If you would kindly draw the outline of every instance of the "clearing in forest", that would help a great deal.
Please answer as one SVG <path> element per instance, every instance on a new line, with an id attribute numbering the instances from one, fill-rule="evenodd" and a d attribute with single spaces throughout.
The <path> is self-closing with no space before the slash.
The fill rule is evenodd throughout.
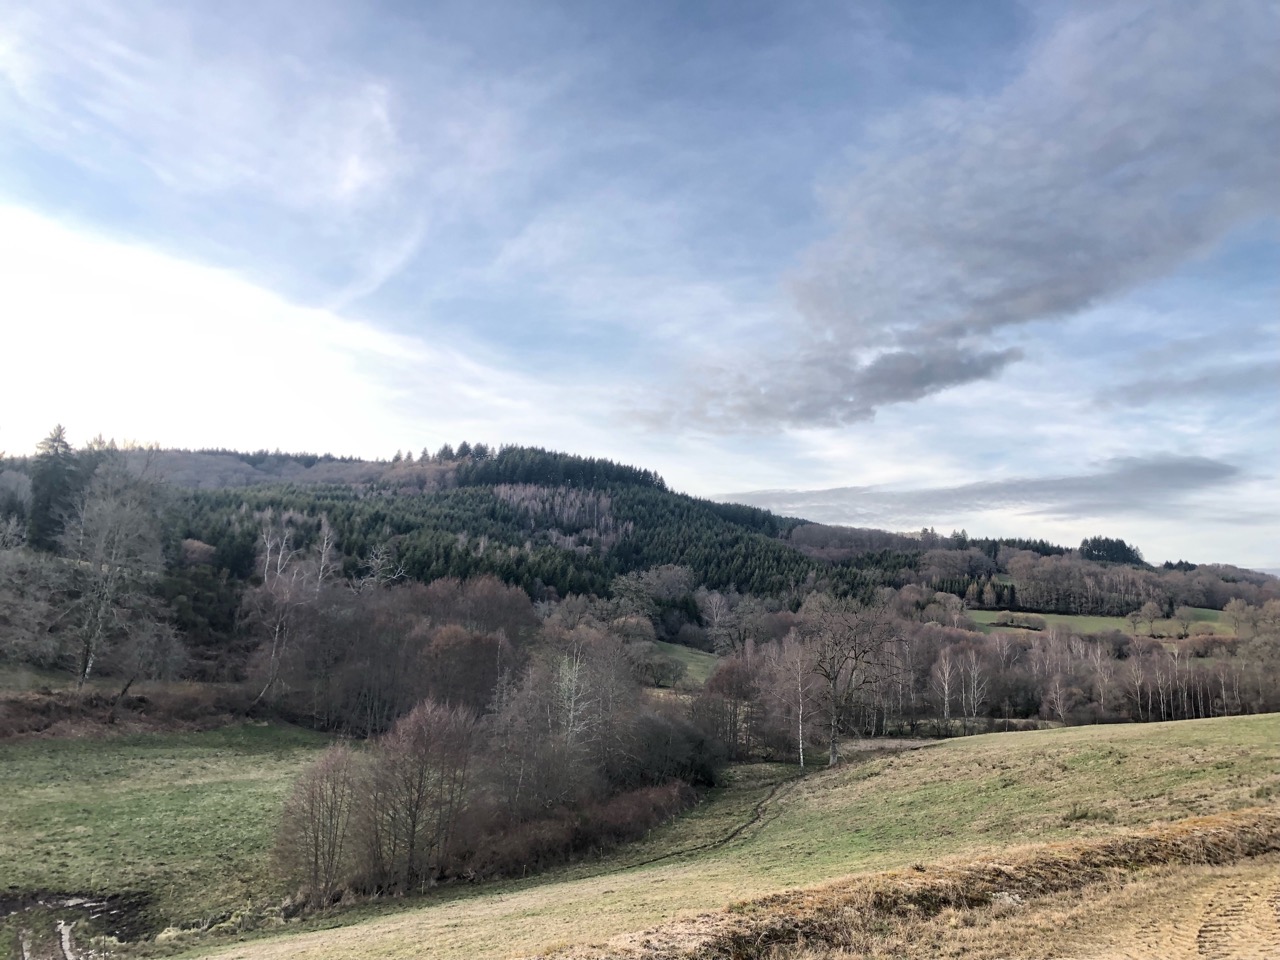
<path id="1" fill-rule="evenodd" d="M 1133 625 L 1124 617 L 1061 614 L 1018 611 L 1012 613 L 1030 616 L 1043 620 L 1047 627 L 1062 625 L 1079 634 L 1092 634 L 1116 631 L 1126 634 L 1133 634 Z M 1001 618 L 1010 616 L 1011 611 L 989 610 L 970 610 L 965 613 L 983 633 L 1003 631 L 1036 633 L 1012 626 L 997 626 L 995 622 Z M 1194 625 L 1206 624 L 1213 629 L 1214 635 L 1229 637 L 1236 635 L 1230 623 L 1223 619 L 1221 611 L 1207 608 L 1194 608 Z M 1171 638 L 1180 636 L 1181 625 L 1172 619 L 1155 620 L 1154 630 L 1156 637 Z M 1144 620 L 1137 635 L 1145 637 L 1151 632 Z"/>

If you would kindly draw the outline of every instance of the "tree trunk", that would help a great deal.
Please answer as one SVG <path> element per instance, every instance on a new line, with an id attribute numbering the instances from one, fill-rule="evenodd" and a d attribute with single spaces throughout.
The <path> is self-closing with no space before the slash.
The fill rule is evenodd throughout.
<path id="1" fill-rule="evenodd" d="M 840 762 L 839 741 L 839 729 L 838 714 L 833 703 L 829 735 L 829 766 L 835 766 Z"/>
<path id="2" fill-rule="evenodd" d="M 118 705 L 125 696 L 137 678 L 137 673 L 134 673 L 127 681 L 119 692 L 114 698 L 110 707 L 107 719 L 108 724 L 114 724 L 116 721 Z"/>

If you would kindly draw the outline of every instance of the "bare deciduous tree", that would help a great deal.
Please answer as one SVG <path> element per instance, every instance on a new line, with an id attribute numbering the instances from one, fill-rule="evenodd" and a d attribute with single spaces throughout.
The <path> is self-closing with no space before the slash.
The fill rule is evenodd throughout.
<path id="1" fill-rule="evenodd" d="M 801 610 L 803 629 L 813 656 L 813 671 L 821 680 L 823 691 L 822 701 L 829 727 L 829 764 L 834 765 L 840 762 L 839 741 L 845 719 L 858 695 L 866 688 L 878 682 L 894 668 L 889 648 L 894 635 L 888 604 L 882 595 L 868 602 L 850 598 L 838 598 L 822 593 L 813 593 L 805 602 Z"/>
<path id="2" fill-rule="evenodd" d="M 1179 627 L 1179 637 L 1184 638 L 1190 634 L 1191 625 L 1195 622 L 1196 616 L 1194 609 L 1186 605 L 1178 607 L 1175 611 L 1175 620 Z"/>
<path id="3" fill-rule="evenodd" d="M 1155 622 L 1163 618 L 1164 611 L 1160 606 L 1153 601 L 1147 601 L 1140 609 L 1139 613 L 1142 620 L 1148 623 L 1148 634 L 1154 637 Z"/>
<path id="4" fill-rule="evenodd" d="M 342 879 L 349 871 L 351 821 L 355 811 L 365 800 L 362 781 L 364 772 L 360 759 L 350 748 L 340 744 L 329 748 L 316 763 L 299 778 L 285 806 L 275 851 L 277 867 L 286 878 L 300 884 L 310 906 L 327 906 L 332 900 Z"/>
<path id="5" fill-rule="evenodd" d="M 1130 625 L 1131 633 L 1136 636 L 1138 631 L 1138 628 L 1143 619 L 1142 612 L 1138 607 L 1128 613 L 1125 618 Z"/>
<path id="6" fill-rule="evenodd" d="M 70 572 L 63 562 L 47 554 L 15 546 L 9 549 L 0 549 L 0 659 L 28 663 L 45 668 L 57 666 L 62 652 L 60 637 L 50 629 L 68 613 L 59 596 Z"/>
<path id="7" fill-rule="evenodd" d="M 457 819 L 465 803 L 476 725 L 470 713 L 424 701 L 403 717 L 379 743 L 374 758 L 374 785 L 366 808 L 369 813 L 364 829 L 368 860 L 380 885 L 410 892 L 434 881 L 447 863 Z"/>
<path id="8" fill-rule="evenodd" d="M 91 677 L 100 657 L 108 650 L 131 665 L 125 689 L 134 678 L 170 660 L 176 648 L 176 639 L 163 626 L 163 611 L 147 590 L 147 582 L 163 569 L 158 503 L 159 491 L 153 483 L 130 474 L 122 462 L 112 458 L 99 466 L 66 525 L 60 541 L 75 583 L 72 617 L 76 647 L 76 672 L 78 689 Z M 153 663 L 145 654 L 149 650 L 161 659 Z"/>
<path id="9" fill-rule="evenodd" d="M 969 646 L 965 652 L 961 664 L 963 679 L 962 702 L 968 725 L 974 728 L 980 710 L 986 703 L 988 688 L 988 681 L 980 650 L 975 646 Z"/>
<path id="10" fill-rule="evenodd" d="M 931 673 L 930 686 L 934 694 L 940 716 L 939 725 L 944 734 L 951 734 L 951 725 L 952 709 L 956 694 L 961 685 L 960 671 L 951 647 L 945 647 L 940 653 Z"/>
<path id="11" fill-rule="evenodd" d="M 766 655 L 771 676 L 765 688 L 772 697 L 783 705 L 795 720 L 795 735 L 800 767 L 805 767 L 805 730 L 806 714 L 812 715 L 811 705 L 813 698 L 812 684 L 814 673 L 814 664 L 811 654 L 797 630 L 792 629 L 780 642 L 770 647 Z"/>
<path id="12" fill-rule="evenodd" d="M 1070 712 L 1075 705 L 1076 693 L 1069 685 L 1062 675 L 1056 674 L 1051 680 L 1046 692 L 1045 703 L 1047 707 L 1062 724 L 1067 725 Z"/>
<path id="13" fill-rule="evenodd" d="M 257 703 L 278 691 L 282 682 L 282 667 L 290 653 L 295 637 L 299 608 L 317 601 L 324 585 L 337 568 L 335 542 L 327 521 L 322 521 L 319 540 L 313 550 L 307 551 L 298 547 L 288 518 L 268 513 L 263 517 L 259 536 L 261 584 L 246 592 L 243 603 L 243 614 L 264 636 L 263 686 L 253 702 Z"/>

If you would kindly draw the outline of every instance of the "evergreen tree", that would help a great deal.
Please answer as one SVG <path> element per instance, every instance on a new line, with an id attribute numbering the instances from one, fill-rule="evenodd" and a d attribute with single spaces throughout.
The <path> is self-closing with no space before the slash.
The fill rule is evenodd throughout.
<path id="1" fill-rule="evenodd" d="M 31 470 L 31 505 L 28 523 L 28 541 L 32 547 L 48 551 L 56 550 L 58 538 L 62 532 L 66 514 L 80 485 L 79 472 L 75 454 L 67 439 L 65 429 L 59 423 L 40 444 Z"/>

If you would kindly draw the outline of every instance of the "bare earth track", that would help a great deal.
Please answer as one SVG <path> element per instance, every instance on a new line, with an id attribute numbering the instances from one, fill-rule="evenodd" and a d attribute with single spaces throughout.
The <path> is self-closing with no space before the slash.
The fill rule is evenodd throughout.
<path id="1" fill-rule="evenodd" d="M 1099 960 L 1193 960 L 1280 960 L 1280 865 L 1274 861 L 1217 871 L 1199 894 L 1181 898 L 1163 898 L 1150 917 L 1131 930 L 1120 931 L 1133 938 L 1130 944 L 1113 952 L 1098 954 Z"/>
<path id="2" fill-rule="evenodd" d="M 1121 886 L 1083 892 L 1079 897 L 1050 898 L 1041 903 L 1030 903 L 1016 913 L 986 918 L 951 938 L 958 954 L 978 960 L 1005 960 L 1016 957 L 1049 960 L 1280 960 L 1280 858 L 1271 855 L 1229 866 L 1168 868 L 1137 877 Z M 817 952 L 796 957 L 839 956 Z M 905 957 L 928 956 L 906 952 Z"/>
<path id="3" fill-rule="evenodd" d="M 1280 960 L 1280 924 L 1277 920 L 1277 905 L 1280 901 L 1280 888 L 1273 879 L 1272 884 L 1241 882 L 1231 883 L 1209 904 L 1197 934 L 1196 943 L 1198 955 L 1216 960 L 1239 957 L 1247 949 L 1261 960 Z"/>

